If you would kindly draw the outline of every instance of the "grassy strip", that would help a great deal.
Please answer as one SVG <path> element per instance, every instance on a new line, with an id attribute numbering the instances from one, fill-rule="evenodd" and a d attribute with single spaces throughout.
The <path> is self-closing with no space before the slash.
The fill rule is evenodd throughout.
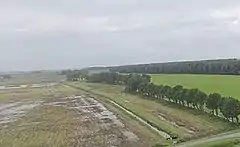
<path id="1" fill-rule="evenodd" d="M 240 146 L 240 140 L 239 138 L 236 138 L 232 139 L 227 139 L 219 141 L 206 143 L 200 145 L 196 145 L 193 147 L 204 147 L 202 146 L 207 147 L 235 147 Z"/>

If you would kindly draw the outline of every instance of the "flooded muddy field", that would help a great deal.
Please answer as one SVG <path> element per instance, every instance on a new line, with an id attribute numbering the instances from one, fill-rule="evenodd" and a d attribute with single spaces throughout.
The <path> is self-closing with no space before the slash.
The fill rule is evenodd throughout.
<path id="1" fill-rule="evenodd" d="M 37 84 L 23 85 L 10 85 L 4 86 L 6 85 L 0 85 L 0 90 L 6 90 L 17 89 L 32 88 L 36 88 L 51 87 L 57 85 L 57 83 L 40 83 L 42 84 Z"/>
<path id="2" fill-rule="evenodd" d="M 50 103 L 46 103 L 44 104 L 56 107 L 63 107 L 70 110 L 75 111 L 77 115 L 73 118 L 79 123 L 76 125 L 76 129 L 73 136 L 74 142 L 74 146 L 90 146 L 88 147 L 97 146 L 117 146 L 125 144 L 126 146 L 139 140 L 138 136 L 126 128 L 126 127 L 118 117 L 110 111 L 101 103 L 93 98 L 88 97 L 84 96 L 78 96 L 74 97 L 62 98 Z"/>
<path id="3" fill-rule="evenodd" d="M 57 144 L 72 147 L 120 147 L 124 146 L 133 147 L 144 147 L 153 141 L 149 140 L 144 142 L 144 138 L 149 137 L 139 132 L 140 130 L 131 125 L 129 127 L 129 122 L 114 110 L 114 112 L 110 111 L 113 109 L 99 101 L 95 98 L 84 95 L 76 96 L 57 98 L 51 98 L 43 100 L 35 100 L 23 99 L 19 101 L 9 101 L 0 103 L 0 146 L 5 146 L 18 144 L 22 147 L 28 145 L 52 145 Z M 15 138 L 14 142 L 11 142 L 11 138 Z"/>
<path id="4" fill-rule="evenodd" d="M 30 101 L 27 101 L 23 102 L 14 102 L 4 103 L 0 103 L 0 125 L 3 125 L 12 122 L 16 121 L 20 118 L 24 116 L 25 116 L 26 113 L 35 107 L 39 105 L 40 105 L 41 102 L 39 101 L 34 101 L 36 102 Z"/>
<path id="5" fill-rule="evenodd" d="M 166 140 L 160 136 L 154 131 L 150 129 L 140 121 L 134 117 L 118 106 L 110 103 L 99 97 L 91 97 L 88 93 L 65 86 L 58 86 L 50 85 L 49 87 L 37 88 L 28 88 L 21 90 L 2 90 L 2 99 L 0 102 L 0 147 L 4 147 L 15 146 L 19 147 L 34 146 L 44 146 L 83 147 L 144 147 L 153 145 L 157 142 L 164 141 Z M 44 86 L 42 85 L 33 85 L 36 86 Z"/>

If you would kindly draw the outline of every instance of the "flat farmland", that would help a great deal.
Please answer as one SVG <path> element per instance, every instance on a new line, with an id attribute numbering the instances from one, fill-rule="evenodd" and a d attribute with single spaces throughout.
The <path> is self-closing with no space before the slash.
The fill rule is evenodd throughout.
<path id="1" fill-rule="evenodd" d="M 11 78 L 9 79 L 0 79 L 0 86 L 6 86 L 11 85 L 18 86 L 22 84 L 34 84 L 49 83 L 53 83 L 58 82 L 64 79 L 64 76 L 63 76 L 56 72 L 52 71 L 44 72 L 33 72 L 29 73 L 15 74 L 10 74 Z"/>
<path id="2" fill-rule="evenodd" d="M 78 146 L 91 147 L 95 146 L 102 147 L 118 146 L 141 147 L 151 146 L 157 143 L 163 143 L 167 141 L 137 121 L 133 119 L 127 114 L 110 104 L 106 103 L 97 97 L 91 96 L 85 92 L 62 84 L 58 84 L 50 87 L 30 88 L 16 89 L 0 90 L 0 147 L 38 147 L 42 146 L 47 147 L 71 147 Z"/>
<path id="3" fill-rule="evenodd" d="M 204 137 L 210 135 L 216 134 L 230 130 L 236 128 L 227 122 L 215 117 L 211 117 L 210 115 L 196 111 L 196 110 L 191 109 L 172 104 L 165 101 L 155 101 L 144 98 L 138 95 L 135 95 L 124 93 L 124 86 L 102 84 L 90 83 L 74 82 L 76 83 L 69 83 L 69 84 L 86 90 L 91 93 L 101 95 L 106 97 L 125 107 L 126 108 L 141 117 L 153 123 L 161 129 L 169 134 L 174 135 L 172 136 L 177 136 L 179 141 L 183 140 L 185 141 L 198 138 Z"/>
<path id="4" fill-rule="evenodd" d="M 151 75 L 153 83 L 161 85 L 168 85 L 173 86 L 178 85 L 182 85 L 187 88 L 197 88 L 207 93 L 210 93 L 217 92 L 225 96 L 230 96 L 236 98 L 240 100 L 240 89 L 239 91 L 240 83 L 240 76 L 228 75 L 204 75 L 186 74 L 155 74 Z"/>

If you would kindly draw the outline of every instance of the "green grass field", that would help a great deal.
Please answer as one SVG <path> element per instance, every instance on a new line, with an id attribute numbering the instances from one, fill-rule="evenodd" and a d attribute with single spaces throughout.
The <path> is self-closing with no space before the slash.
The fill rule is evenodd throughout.
<path id="1" fill-rule="evenodd" d="M 174 86 L 180 84 L 178 85 L 182 85 L 187 88 L 197 88 L 207 93 L 210 93 L 217 92 L 225 96 L 231 96 L 240 100 L 240 89 L 239 91 L 240 83 L 240 76 L 222 75 L 203 75 L 183 74 L 155 74 L 157 75 L 152 75 L 151 74 L 153 83 L 157 84 Z"/>

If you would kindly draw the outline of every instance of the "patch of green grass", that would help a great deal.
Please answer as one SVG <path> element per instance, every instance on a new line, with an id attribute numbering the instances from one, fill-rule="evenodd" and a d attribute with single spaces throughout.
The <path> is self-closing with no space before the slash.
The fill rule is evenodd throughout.
<path id="1" fill-rule="evenodd" d="M 152 77 L 152 82 L 156 84 L 167 85 L 173 86 L 178 85 L 182 85 L 187 88 L 197 88 L 207 93 L 210 93 L 217 92 L 225 96 L 231 96 L 236 98 L 240 100 L 240 89 L 239 91 L 240 83 L 240 76 L 228 75 L 204 75 L 184 74 L 154 74 L 150 76 Z"/>
<path id="2" fill-rule="evenodd" d="M 205 143 L 200 145 L 194 145 L 194 147 L 239 147 L 240 145 L 240 139 L 238 138 L 233 138 L 231 139 L 226 139 L 214 142 Z"/>
<path id="3" fill-rule="evenodd" d="M 103 84 L 81 83 L 78 82 L 74 83 L 70 83 L 97 94 L 104 95 L 109 98 L 110 98 L 121 105 L 135 113 L 143 118 L 152 122 L 164 130 L 187 140 L 190 138 L 196 138 L 218 133 L 220 132 L 227 131 L 233 127 L 227 122 L 222 121 L 215 117 L 210 117 L 209 115 L 200 113 L 195 110 L 183 107 L 176 106 L 171 104 L 164 101 L 158 102 L 140 97 L 140 96 L 128 94 L 122 92 L 125 87 L 110 85 Z M 171 122 L 163 120 L 159 117 L 158 113 L 164 113 L 167 119 L 173 121 Z M 177 127 L 173 124 L 175 122 L 182 122 L 184 127 Z M 195 129 L 195 134 L 193 135 L 189 133 L 189 129 Z"/>

